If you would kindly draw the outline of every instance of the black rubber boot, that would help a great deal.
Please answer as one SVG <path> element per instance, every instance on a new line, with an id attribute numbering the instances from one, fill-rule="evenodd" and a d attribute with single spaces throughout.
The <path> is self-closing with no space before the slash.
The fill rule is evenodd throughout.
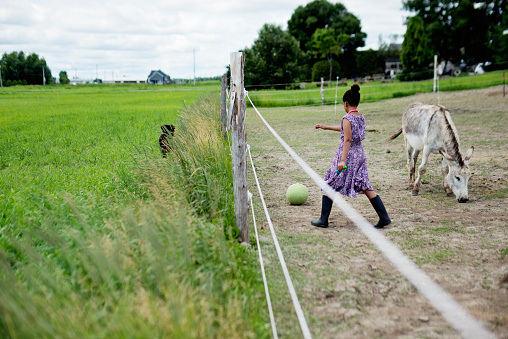
<path id="1" fill-rule="evenodd" d="M 378 223 L 373 226 L 377 229 L 381 229 L 390 224 L 391 224 L 391 221 L 380 197 L 378 195 L 374 198 L 369 200 L 374 208 L 380 219 Z"/>
<path id="2" fill-rule="evenodd" d="M 316 220 L 311 220 L 311 225 L 323 228 L 327 228 L 328 226 L 328 220 L 331 210 L 333 203 L 333 202 L 328 196 L 324 195 L 323 194 L 322 201 L 322 206 L 321 215 L 320 219 Z"/>

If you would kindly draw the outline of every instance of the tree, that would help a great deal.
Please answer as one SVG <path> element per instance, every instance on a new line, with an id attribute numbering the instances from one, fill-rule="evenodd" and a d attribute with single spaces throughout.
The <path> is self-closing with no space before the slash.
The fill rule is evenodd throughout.
<path id="1" fill-rule="evenodd" d="M 432 51 L 429 50 L 428 45 L 428 38 L 425 32 L 424 27 L 423 19 L 418 16 L 414 16 L 409 19 L 406 32 L 404 36 L 404 40 L 402 45 L 401 60 L 404 68 L 402 80 L 413 80 L 422 79 L 428 77 L 426 73 L 429 69 L 429 64 L 432 59 Z"/>
<path id="2" fill-rule="evenodd" d="M 311 40 L 312 44 L 312 51 L 315 57 L 326 58 L 329 64 L 329 78 L 331 83 L 332 77 L 332 71 L 333 67 L 332 64 L 333 56 L 342 54 L 342 49 L 345 44 L 347 44 L 349 37 L 347 34 L 339 34 L 337 37 L 334 30 L 330 28 L 318 28 L 314 33 Z"/>
<path id="3" fill-rule="evenodd" d="M 423 19 L 426 32 L 429 38 L 429 48 L 442 59 L 457 63 L 464 61 L 470 64 L 483 61 L 499 60 L 507 58 L 506 50 L 498 48 L 503 45 L 503 20 L 507 22 L 508 8 L 507 0 L 485 0 L 480 2 L 469 0 L 406 0 L 402 3 L 405 9 L 413 12 Z"/>
<path id="4" fill-rule="evenodd" d="M 359 76 L 365 76 L 369 75 L 383 73 L 384 75 L 385 69 L 385 65 L 386 59 L 384 52 L 370 49 L 365 51 L 358 51 L 356 54 L 356 64 Z"/>
<path id="5" fill-rule="evenodd" d="M 60 71 L 59 76 L 59 83 L 62 84 L 69 84 L 70 82 L 66 71 Z"/>
<path id="6" fill-rule="evenodd" d="M 299 63 L 302 58 L 302 53 L 295 38 L 278 26 L 271 24 L 265 24 L 261 29 L 258 37 L 251 48 L 245 48 L 244 52 L 246 56 L 244 70 L 246 85 L 286 84 L 294 82 L 299 80 Z"/>
<path id="7" fill-rule="evenodd" d="M 322 77 L 324 78 L 329 76 L 330 66 L 327 60 L 320 60 L 322 61 L 318 61 L 313 65 L 312 70 L 312 75 L 311 80 L 314 81 L 319 81 Z M 336 76 L 340 76 L 341 74 L 341 69 L 340 65 L 336 60 L 332 60 L 332 64 L 334 72 Z"/>
<path id="8" fill-rule="evenodd" d="M 288 22 L 288 32 L 299 41 L 300 47 L 304 53 L 312 50 L 312 36 L 318 28 L 329 28 L 334 30 L 337 36 L 344 33 L 350 37 L 342 49 L 343 53 L 340 55 L 339 60 L 343 70 L 345 70 L 345 76 L 351 76 L 355 70 L 355 55 L 356 49 L 365 45 L 366 34 L 361 31 L 361 24 L 359 19 L 355 16 L 347 11 L 346 7 L 340 3 L 333 4 L 325 0 L 315 0 L 304 6 L 299 6 L 294 12 Z M 307 60 L 311 65 L 315 60 Z M 307 55 L 309 59 L 313 56 L 312 55 Z"/>
<path id="9" fill-rule="evenodd" d="M 3 81 L 7 84 L 17 84 L 40 85 L 44 84 L 43 75 L 44 75 L 46 84 L 52 83 L 52 79 L 51 72 L 44 59 L 39 59 L 38 55 L 34 53 L 30 54 L 26 57 L 23 51 L 18 52 L 11 52 L 10 54 L 4 53 L 0 61 Z"/>

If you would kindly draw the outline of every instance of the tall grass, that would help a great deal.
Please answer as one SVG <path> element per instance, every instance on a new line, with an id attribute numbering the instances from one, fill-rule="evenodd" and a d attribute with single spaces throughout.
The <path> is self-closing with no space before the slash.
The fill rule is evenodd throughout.
<path id="1" fill-rule="evenodd" d="M 0 249 L 0 337 L 13 338 L 123 337 L 152 338 L 232 338 L 268 337 L 265 318 L 263 293 L 255 254 L 236 243 L 232 208 L 231 165 L 228 146 L 222 138 L 218 124 L 220 105 L 218 98 L 205 97 L 180 111 L 170 157 L 163 159 L 149 148 L 140 148 L 133 158 L 135 167 L 113 173 L 119 182 L 108 194 L 81 195 L 71 189 L 65 194 L 38 186 L 33 196 L 23 195 L 13 199 L 14 192 L 3 190 L 2 195 L 9 195 L 14 203 L 3 207 L 24 210 L 26 204 L 36 210 L 27 218 L 17 218 L 17 223 L 7 226 L 2 218 L 2 243 Z M 2 213 L 9 221 L 10 210 L 4 209 Z M 106 186 L 111 179 L 103 178 Z"/>

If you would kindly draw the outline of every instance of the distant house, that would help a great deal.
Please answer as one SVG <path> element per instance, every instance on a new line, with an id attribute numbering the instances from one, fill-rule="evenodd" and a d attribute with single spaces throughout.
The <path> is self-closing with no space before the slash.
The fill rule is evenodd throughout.
<path id="1" fill-rule="evenodd" d="M 401 72 L 403 68 L 403 66 L 401 62 L 400 57 L 393 57 L 393 56 L 387 58 L 385 64 L 385 76 L 389 76 L 393 79 L 395 77 L 397 73 Z M 400 52 L 402 45 L 393 43 L 391 45 L 390 43 L 388 50 L 392 52 L 395 51 Z"/>
<path id="2" fill-rule="evenodd" d="M 403 67 L 401 62 L 400 59 L 396 58 L 388 58 L 385 63 L 385 74 L 390 76 L 392 78 L 398 73 L 402 71 Z"/>
<path id="3" fill-rule="evenodd" d="M 160 70 L 152 70 L 147 79 L 147 83 L 152 84 L 166 84 L 170 83 L 171 79 L 170 77 Z"/>

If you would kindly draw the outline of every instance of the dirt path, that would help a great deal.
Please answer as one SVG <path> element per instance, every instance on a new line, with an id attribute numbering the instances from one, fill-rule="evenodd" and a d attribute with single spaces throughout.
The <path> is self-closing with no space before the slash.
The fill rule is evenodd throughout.
<path id="1" fill-rule="evenodd" d="M 417 101 L 436 103 L 438 99 L 432 93 L 359 105 L 367 121 L 367 136 L 363 143 L 367 156 L 371 183 L 385 203 L 393 222 L 383 233 L 475 317 L 500 338 L 508 338 L 508 285 L 498 283 L 508 272 L 508 157 L 506 132 L 508 128 L 508 97 L 503 99 L 502 86 L 481 90 L 441 93 L 441 104 L 449 108 L 461 139 L 461 151 L 474 144 L 475 150 L 471 163 L 473 175 L 469 185 L 470 203 L 458 204 L 454 198 L 448 198 L 441 187 L 440 158 L 432 155 L 419 196 L 413 197 L 407 187 L 407 170 L 402 136 L 390 143 L 385 140 L 400 127 L 402 112 L 408 104 Z M 330 229 L 320 229 L 310 226 L 310 220 L 320 216 L 321 192 L 273 137 L 252 109 L 248 109 L 247 127 L 248 139 L 263 191 L 291 276 L 314 338 L 459 338 L 458 334 L 410 283 L 398 273 L 349 220 L 345 219 L 335 205 L 332 211 Z M 314 124 L 338 125 L 343 112 L 329 107 L 261 109 L 264 117 L 289 145 L 312 167 L 322 175 L 329 166 L 339 143 L 339 133 L 314 129 Z M 301 338 L 301 333 L 275 252 L 259 199 L 255 199 L 256 220 L 261 227 L 262 245 L 278 331 L 281 338 Z M 298 181 L 309 188 L 309 199 L 303 206 L 290 206 L 285 199 L 285 191 L 289 185 Z M 372 223 L 377 217 L 367 198 L 361 197 L 347 200 Z M 249 190 L 258 196 L 251 173 L 249 173 Z"/>

